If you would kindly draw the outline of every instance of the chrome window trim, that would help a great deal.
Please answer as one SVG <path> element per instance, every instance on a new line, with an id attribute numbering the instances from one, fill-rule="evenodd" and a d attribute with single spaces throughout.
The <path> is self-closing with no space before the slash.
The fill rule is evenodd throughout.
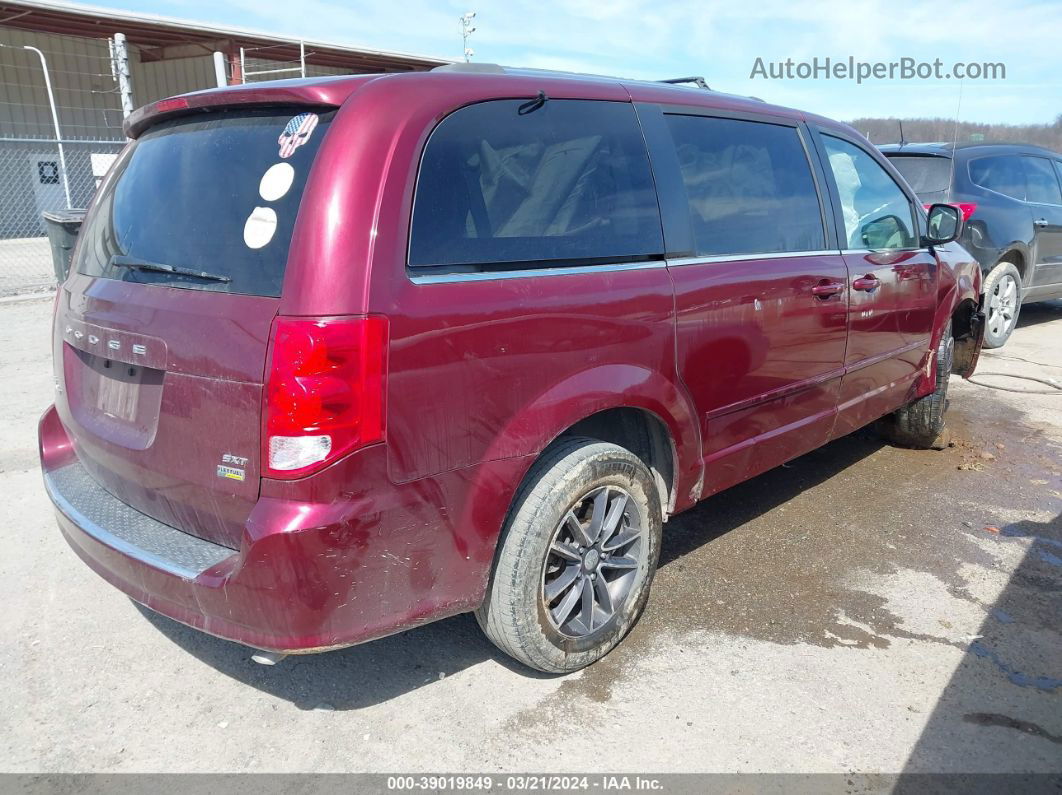
<path id="1" fill-rule="evenodd" d="M 667 264 L 671 267 L 700 264 L 762 260 L 771 259 L 788 259 L 804 257 L 827 256 L 841 255 L 842 251 L 835 249 L 823 250 L 768 253 L 712 255 L 685 257 L 668 259 Z"/>
<path id="2" fill-rule="evenodd" d="M 538 277 L 557 276 L 602 272 L 612 272 L 663 268 L 667 264 L 665 260 L 651 260 L 640 262 L 573 266 L 545 267 L 508 271 L 425 274 L 410 273 L 409 278 L 414 284 L 423 285 L 450 283 L 475 282 Z"/>
<path id="3" fill-rule="evenodd" d="M 906 253 L 918 252 L 923 251 L 927 251 L 929 247 L 906 247 L 902 248 L 893 248 L 871 249 L 867 248 L 849 249 L 843 249 L 842 254 L 883 254 Z"/>
<path id="4" fill-rule="evenodd" d="M 980 189 L 1006 199 L 1024 204 L 1032 204 L 1026 199 L 1021 199 L 984 186 L 975 182 L 973 184 Z"/>

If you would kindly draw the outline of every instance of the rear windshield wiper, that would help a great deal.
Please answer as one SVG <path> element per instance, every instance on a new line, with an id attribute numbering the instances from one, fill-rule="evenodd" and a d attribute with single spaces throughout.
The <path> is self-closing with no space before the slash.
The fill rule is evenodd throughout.
<path id="1" fill-rule="evenodd" d="M 211 281 L 215 281 L 228 283 L 232 281 L 230 277 L 224 275 L 211 273 L 162 263 L 157 263 L 123 255 L 115 255 L 111 257 L 110 264 L 115 267 L 125 267 L 139 270 L 168 273 Z"/>

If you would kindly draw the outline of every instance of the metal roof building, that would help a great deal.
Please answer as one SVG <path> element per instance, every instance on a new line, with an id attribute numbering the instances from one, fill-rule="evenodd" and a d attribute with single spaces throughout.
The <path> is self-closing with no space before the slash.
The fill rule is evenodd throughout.
<path id="1" fill-rule="evenodd" d="M 216 86 L 222 81 L 232 84 L 287 77 L 424 70 L 445 63 L 446 59 L 281 36 L 275 34 L 52 0 L 0 0 L 0 296 L 46 285 L 51 268 L 40 218 L 42 211 L 67 207 L 83 207 L 124 141 L 120 126 L 124 117 L 121 72 L 127 66 L 126 109 L 180 93 Z M 119 61 L 114 45 L 115 33 L 124 35 L 127 58 Z"/>

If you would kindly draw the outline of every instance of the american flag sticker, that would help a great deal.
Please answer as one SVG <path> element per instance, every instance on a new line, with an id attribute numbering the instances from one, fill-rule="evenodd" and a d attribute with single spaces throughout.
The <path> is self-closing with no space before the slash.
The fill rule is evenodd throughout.
<path id="1" fill-rule="evenodd" d="M 279 157 L 288 158 L 294 153 L 296 149 L 308 141 L 318 122 L 318 116 L 313 113 L 302 113 L 290 119 L 278 139 L 279 147 Z"/>

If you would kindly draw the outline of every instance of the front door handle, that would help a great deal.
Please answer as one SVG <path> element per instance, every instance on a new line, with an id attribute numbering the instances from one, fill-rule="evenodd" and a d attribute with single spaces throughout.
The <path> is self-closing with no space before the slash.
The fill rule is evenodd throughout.
<path id="1" fill-rule="evenodd" d="M 1046 228 L 1049 224 L 1046 218 L 1035 219 L 1033 223 L 1036 227 L 1041 228 Z"/>
<path id="2" fill-rule="evenodd" d="M 842 283 L 823 281 L 811 288 L 812 295 L 822 298 L 827 298 L 833 295 L 843 292 L 846 286 Z"/>
<path id="3" fill-rule="evenodd" d="M 861 278 L 855 279 L 852 283 L 852 289 L 860 291 L 870 292 L 879 287 L 881 283 L 879 279 L 871 274 L 869 274 Z"/>

